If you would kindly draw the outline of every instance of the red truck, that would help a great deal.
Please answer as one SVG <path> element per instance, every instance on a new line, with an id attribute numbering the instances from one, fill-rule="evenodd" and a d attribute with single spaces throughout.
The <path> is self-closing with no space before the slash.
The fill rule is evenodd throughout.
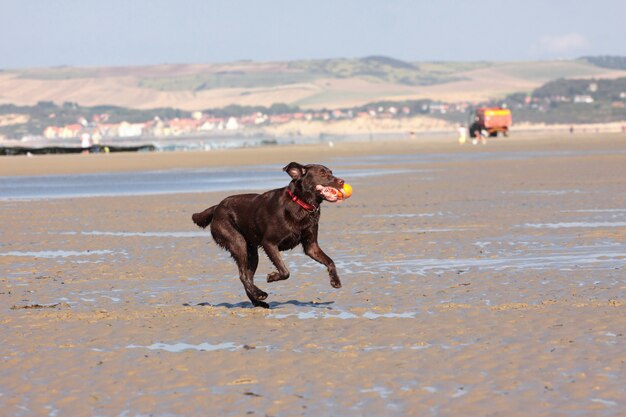
<path id="1" fill-rule="evenodd" d="M 494 107 L 483 107 L 475 109 L 471 116 L 469 126 L 469 138 L 477 138 L 480 136 L 485 136 L 496 137 L 498 132 L 502 132 L 503 136 L 508 136 L 508 132 L 512 122 L 512 117 L 511 112 L 508 108 Z"/>

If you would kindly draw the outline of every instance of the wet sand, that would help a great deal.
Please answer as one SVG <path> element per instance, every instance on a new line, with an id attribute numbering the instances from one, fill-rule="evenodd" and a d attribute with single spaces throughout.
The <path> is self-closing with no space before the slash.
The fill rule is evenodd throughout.
<path id="1" fill-rule="evenodd" d="M 334 148 L 304 147 L 197 154 L 105 155 L 56 157 L 35 165 L 30 158 L 2 160 L 1 175 L 147 169 L 196 168 L 200 166 L 275 164 L 277 170 L 293 159 L 301 162 L 332 161 L 334 173 L 357 168 L 399 173 L 345 179 L 354 186 L 354 196 L 342 205 L 324 203 L 319 243 L 336 262 L 344 287 L 331 289 L 325 269 L 296 250 L 283 254 L 292 276 L 285 282 L 266 284 L 264 277 L 273 269 L 263 254 L 255 280 L 269 294 L 270 310 L 250 308 L 230 258 L 190 222 L 190 214 L 216 203 L 230 192 L 13 201 L 0 201 L 0 297 L 3 307 L 0 331 L 0 408 L 6 416 L 266 416 L 471 416 L 617 416 L 625 414 L 626 346 L 626 138 L 622 135 L 594 135 L 587 137 L 554 136 L 492 142 L 486 146 L 428 143 L 339 144 Z"/>
<path id="2" fill-rule="evenodd" d="M 201 168 L 223 166 L 235 167 L 256 164 L 276 164 L 282 166 L 292 160 L 316 161 L 358 156 L 409 154 L 429 154 L 452 153 L 466 154 L 471 146 L 459 146 L 454 136 L 422 136 L 412 139 L 407 135 L 406 140 L 375 140 L 368 142 L 334 142 L 333 148 L 324 143 L 312 145 L 270 146 L 258 148 L 230 149 L 221 149 L 209 151 L 124 153 L 102 154 L 13 156 L 0 158 L 0 176 L 50 175 L 113 172 L 125 172 Z M 561 132 L 547 132 L 543 133 L 516 133 L 505 140 L 489 141 L 489 148 L 478 147 L 472 153 L 501 149 L 506 152 L 533 150 L 556 151 L 561 150 L 566 142 L 578 150 L 611 149 L 615 143 L 624 143 L 626 136 L 622 133 L 580 134 L 563 136 Z"/>

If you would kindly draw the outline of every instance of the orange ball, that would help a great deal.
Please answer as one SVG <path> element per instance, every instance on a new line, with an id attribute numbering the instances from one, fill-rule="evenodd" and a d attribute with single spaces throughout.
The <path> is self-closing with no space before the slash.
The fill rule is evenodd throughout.
<path id="1" fill-rule="evenodd" d="M 352 188 L 348 183 L 344 183 L 343 187 L 341 190 L 344 200 L 345 199 L 349 198 L 352 194 Z"/>

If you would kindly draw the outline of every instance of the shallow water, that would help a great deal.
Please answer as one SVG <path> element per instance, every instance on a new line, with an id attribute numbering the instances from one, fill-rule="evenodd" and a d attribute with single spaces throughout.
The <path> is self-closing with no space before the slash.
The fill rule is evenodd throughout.
<path id="1" fill-rule="evenodd" d="M 0 177 L 0 200 L 30 200 L 56 198 L 115 196 L 129 196 L 229 191 L 266 190 L 285 186 L 288 182 L 288 177 L 278 167 L 259 166 L 240 168 L 187 169 L 143 172 L 86 174 L 10 177 Z M 377 170 L 374 174 L 371 170 L 357 169 L 336 170 L 335 175 L 345 178 L 361 178 L 376 175 L 391 175 L 405 173 L 409 170 L 396 169 Z"/>
<path id="2" fill-rule="evenodd" d="M 69 235 L 98 236 L 132 237 L 160 237 L 183 238 L 202 237 L 207 236 L 207 231 L 183 231 L 161 232 L 150 231 L 140 232 L 126 232 L 104 231 L 95 231 L 84 231 L 76 232 L 76 231 L 52 233 L 49 234 Z"/>
<path id="3" fill-rule="evenodd" d="M 366 156 L 350 159 L 342 159 L 341 164 L 346 166 L 353 165 L 368 165 L 405 164 L 413 164 L 439 162 L 475 162 L 493 160 L 502 160 L 511 161 L 553 157 L 562 158 L 575 156 L 592 155 L 604 155 L 607 151 L 600 150 L 596 151 L 556 150 L 551 150 L 547 151 L 529 151 L 507 152 L 492 152 L 488 151 L 468 152 L 440 153 L 412 154 L 378 155 Z M 610 151 L 615 154 L 624 154 L 626 151 L 620 150 Z"/>
<path id="4" fill-rule="evenodd" d="M 611 228 L 615 227 L 619 228 L 626 227 L 626 222 L 560 222 L 556 223 L 527 223 L 522 226 L 523 227 L 542 229 L 550 229 L 573 228 Z"/>
<path id="5" fill-rule="evenodd" d="M 14 256 L 19 257 L 40 258 L 49 259 L 75 257 L 88 257 L 100 255 L 110 255 L 120 253 L 110 250 L 77 251 L 57 250 L 45 250 L 41 251 L 14 251 L 0 252 L 0 256 Z"/>
<path id="6" fill-rule="evenodd" d="M 395 271 L 424 275 L 431 271 L 452 271 L 462 269 L 492 270 L 497 271 L 508 268 L 515 269 L 557 269 L 586 268 L 601 269 L 618 267 L 624 264 L 626 257 L 626 243 L 609 241 L 570 247 L 564 247 L 552 241 L 543 241 L 527 242 L 523 240 L 513 240 L 502 237 L 497 241 L 480 241 L 475 244 L 483 249 L 493 248 L 488 255 L 478 258 L 458 258 L 453 259 L 437 258 L 412 257 L 410 253 L 405 253 L 402 259 L 389 260 L 385 259 L 378 260 L 374 257 L 351 256 L 349 260 L 336 257 L 336 263 L 344 271 L 358 270 L 362 273 L 377 274 L 382 272 Z M 37 251 L 0 251 L 0 256 L 9 256 L 51 259 L 72 257 L 77 258 L 90 258 L 96 256 L 106 256 L 110 258 L 128 258 L 128 252 L 124 250 L 51 250 Z M 183 239 L 210 238 L 210 233 L 206 231 L 135 232 L 91 231 L 73 232 L 51 232 L 47 234 L 113 237 Z M 537 224 L 526 224 L 518 227 L 534 228 L 548 228 L 553 229 L 626 227 L 626 223 L 607 223 L 575 222 L 571 223 Z M 382 230 L 355 231 L 354 234 L 443 233 L 464 231 L 463 228 L 424 229 Z M 287 258 L 300 260 L 289 265 L 296 273 L 301 268 L 316 268 L 318 264 L 294 250 Z M 521 245 L 522 249 L 513 251 L 509 248 Z"/>
<path id="7" fill-rule="evenodd" d="M 169 352 L 182 352 L 188 350 L 206 351 L 209 352 L 221 350 L 228 350 L 230 351 L 242 348 L 244 347 L 231 342 L 226 342 L 214 344 L 208 343 L 206 342 L 198 344 L 192 344 L 181 342 L 172 344 L 162 343 L 156 343 L 148 346 L 132 345 L 125 346 L 126 348 L 131 349 L 143 348 L 151 350 L 163 350 Z"/>
<path id="8" fill-rule="evenodd" d="M 26 200 L 30 199 L 163 194 L 226 191 L 262 190 L 276 188 L 285 185 L 285 174 L 274 166 L 257 165 L 240 168 L 185 169 L 143 172 L 7 177 L 0 177 L 0 200 Z M 491 160 L 518 160 L 549 157 L 564 157 L 594 154 L 604 154 L 604 151 L 551 151 L 537 152 L 528 151 L 515 153 L 499 152 L 488 152 L 392 155 L 372 156 L 364 156 L 349 158 L 330 158 L 328 162 L 320 161 L 333 166 L 346 167 L 334 173 L 343 178 L 356 178 L 407 173 L 416 170 L 396 169 L 353 169 L 349 167 L 368 165 L 372 166 Z M 537 194 L 558 195 L 583 192 L 579 190 L 516 190 L 509 193 L 518 194 Z M 435 172 L 438 170 L 422 170 L 422 172 Z M 612 153 L 625 153 L 618 149 Z"/>
<path id="9" fill-rule="evenodd" d="M 265 346 L 240 344 L 233 342 L 223 342 L 213 343 L 207 342 L 195 343 L 179 342 L 167 343 L 160 342 L 149 345 L 139 345 L 131 344 L 124 347 L 127 349 L 135 349 L 160 350 L 172 353 L 181 353 L 192 350 L 202 352 L 209 352 L 226 351 L 233 352 L 243 350 L 262 350 L 270 352 L 288 351 L 298 353 L 303 353 L 304 351 L 327 350 L 334 352 L 340 352 L 355 351 L 354 346 L 349 344 L 345 345 L 335 344 L 326 347 L 318 346 L 309 346 L 305 348 L 301 347 L 290 349 L 286 349 L 276 346 L 269 345 Z M 453 348 L 448 345 L 433 345 L 429 343 L 422 343 L 422 344 L 403 346 L 405 345 L 387 345 L 365 346 L 357 349 L 364 352 L 385 351 L 422 350 L 436 347 L 445 350 Z M 454 349 L 459 349 L 470 344 L 464 344 L 458 345 Z M 105 353 L 105 349 L 95 348 L 94 350 Z"/>

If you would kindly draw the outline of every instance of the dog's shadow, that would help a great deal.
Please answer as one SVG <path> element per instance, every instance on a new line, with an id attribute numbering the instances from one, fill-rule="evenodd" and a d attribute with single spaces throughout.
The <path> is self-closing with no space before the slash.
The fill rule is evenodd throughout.
<path id="1" fill-rule="evenodd" d="M 290 301 L 281 302 L 273 301 L 268 303 L 271 309 L 276 309 L 288 305 L 293 305 L 299 307 L 307 307 L 318 308 L 331 309 L 330 305 L 334 304 L 334 301 L 322 302 L 318 302 L 312 301 L 306 302 L 295 300 L 288 300 Z M 255 308 L 251 302 L 245 301 L 237 303 L 226 303 L 212 304 L 208 302 L 201 302 L 196 304 L 184 303 L 183 306 L 192 307 L 196 306 L 235 309 L 251 309 Z"/>

